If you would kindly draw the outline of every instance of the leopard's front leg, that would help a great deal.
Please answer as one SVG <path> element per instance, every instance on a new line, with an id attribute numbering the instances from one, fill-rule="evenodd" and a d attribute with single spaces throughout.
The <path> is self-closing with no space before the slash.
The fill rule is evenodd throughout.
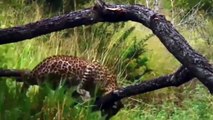
<path id="1" fill-rule="evenodd" d="M 87 101 L 91 99 L 90 91 L 85 90 L 84 87 L 85 83 L 89 81 L 87 80 L 91 80 L 89 78 L 91 77 L 92 73 L 92 66 L 88 65 L 86 68 L 84 74 L 83 72 L 83 76 L 78 86 L 77 85 L 77 89 L 78 95 L 79 93 L 83 101 Z"/>

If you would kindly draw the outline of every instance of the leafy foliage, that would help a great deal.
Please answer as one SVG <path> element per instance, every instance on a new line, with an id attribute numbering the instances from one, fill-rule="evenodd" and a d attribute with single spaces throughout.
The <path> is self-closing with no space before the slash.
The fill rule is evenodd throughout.
<path id="1" fill-rule="evenodd" d="M 122 57 L 122 59 L 124 62 L 125 67 L 122 69 L 125 69 L 126 70 L 124 74 L 126 75 L 126 79 L 130 81 L 137 82 L 141 82 L 139 81 L 143 79 L 139 79 L 145 74 L 149 73 L 152 70 L 148 67 L 147 63 L 148 59 L 145 55 L 142 54 L 145 52 L 144 46 L 146 45 L 143 43 L 149 39 L 154 35 L 152 34 L 141 40 L 137 41 L 134 37 L 132 41 L 134 41 L 130 47 L 125 51 Z"/>

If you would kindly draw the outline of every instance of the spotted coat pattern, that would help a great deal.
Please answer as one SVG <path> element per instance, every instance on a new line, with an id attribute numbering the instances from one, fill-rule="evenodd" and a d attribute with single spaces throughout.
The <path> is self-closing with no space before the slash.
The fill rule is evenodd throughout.
<path id="1" fill-rule="evenodd" d="M 71 87 L 72 86 L 77 86 L 81 89 L 83 89 L 90 92 L 94 92 L 94 90 L 98 88 L 98 91 L 101 91 L 102 94 L 106 94 L 112 91 L 117 89 L 117 87 L 116 76 L 110 73 L 108 69 L 107 69 L 101 65 L 95 62 L 90 62 L 76 57 L 70 56 L 56 55 L 58 56 L 55 56 L 49 57 L 45 59 L 32 70 L 30 76 L 31 84 L 42 84 L 47 79 L 52 83 L 57 86 L 58 85 L 60 80 L 65 80 L 67 85 Z"/>

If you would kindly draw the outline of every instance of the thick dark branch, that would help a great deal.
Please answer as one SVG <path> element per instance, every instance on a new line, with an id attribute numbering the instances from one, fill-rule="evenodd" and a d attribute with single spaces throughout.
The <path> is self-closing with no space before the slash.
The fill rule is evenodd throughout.
<path id="1" fill-rule="evenodd" d="M 24 73 L 26 71 L 22 70 L 10 69 L 0 69 L 0 77 L 21 77 Z"/>
<path id="2" fill-rule="evenodd" d="M 100 99 L 96 101 L 96 104 L 98 108 L 106 109 L 116 101 L 118 101 L 124 98 L 129 97 L 135 95 L 141 94 L 159 89 L 172 86 L 179 86 L 191 80 L 194 76 L 187 68 L 181 67 L 175 73 L 157 78 L 155 79 L 146 81 L 137 85 L 135 85 L 129 86 L 119 90 L 113 92 L 104 96 Z"/>
<path id="3" fill-rule="evenodd" d="M 213 95 L 213 69 L 212 65 L 208 63 L 208 60 L 201 55 L 194 51 L 190 45 L 189 45 L 185 39 L 173 26 L 170 22 L 166 21 L 165 17 L 161 15 L 156 15 L 158 14 L 151 16 L 150 26 L 151 24 L 150 28 L 153 30 L 154 34 L 158 36 L 161 41 L 170 52 L 186 67 L 205 85 Z"/>
<path id="4" fill-rule="evenodd" d="M 32 38 L 39 36 L 56 31 L 62 30 L 67 28 L 71 28 L 82 25 L 94 24 L 94 23 L 98 22 L 98 18 L 95 16 L 96 12 L 91 8 L 92 9 L 87 9 L 79 11 L 69 13 L 69 14 L 64 15 L 51 18 L 42 20 L 34 23 L 27 24 L 27 25 L 10 28 L 0 30 L 0 44 L 3 44 L 17 42 Z"/>
<path id="5" fill-rule="evenodd" d="M 136 21 L 143 24 L 148 27 L 149 27 L 150 19 L 149 21 L 150 16 L 154 15 L 155 13 L 149 9 L 139 5 L 107 5 L 104 3 L 99 1 L 93 8 L 89 8 L 87 9 L 74 12 L 69 12 L 71 13 L 59 16 L 57 16 L 52 18 L 46 19 L 32 23 L 26 24 L 26 25 L 9 28 L 4 29 L 0 30 L 0 44 L 4 44 L 22 41 L 28 39 L 32 38 L 46 34 L 57 31 L 62 30 L 67 28 L 71 28 L 76 27 L 82 25 L 90 25 L 99 22 L 116 22 L 132 20 L 132 21 Z M 132 13 L 136 13 L 137 14 L 132 14 Z"/>
<path id="6" fill-rule="evenodd" d="M 177 59 L 177 60 L 190 70 L 195 76 L 196 77 L 207 87 L 212 94 L 213 94 L 213 67 L 208 62 L 208 60 L 201 55 L 194 51 L 190 45 L 189 45 L 185 39 L 173 26 L 170 22 L 166 20 L 164 16 L 160 15 L 149 9 L 144 6 L 138 5 L 105 5 L 103 2 L 101 5 L 97 5 L 93 8 L 98 12 L 100 17 L 105 21 L 113 22 L 130 20 L 142 23 L 144 25 L 152 30 L 155 35 L 159 38 L 164 45 Z"/>

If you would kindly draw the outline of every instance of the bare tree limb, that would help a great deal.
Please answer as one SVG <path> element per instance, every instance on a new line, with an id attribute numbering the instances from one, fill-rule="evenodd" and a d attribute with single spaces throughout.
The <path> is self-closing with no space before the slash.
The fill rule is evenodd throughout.
<path id="1" fill-rule="evenodd" d="M 62 30 L 67 28 L 71 28 L 82 25 L 87 25 L 96 23 L 99 21 L 97 17 L 95 17 L 96 13 L 95 12 L 92 8 L 83 10 L 80 11 L 72 12 L 68 14 L 51 18 L 38 21 L 34 23 L 30 23 L 22 26 L 13 27 L 0 30 L 0 44 L 4 44 L 17 42 L 32 38 L 46 34 L 57 31 Z"/>
<path id="2" fill-rule="evenodd" d="M 185 39 L 173 26 L 169 21 L 167 21 L 163 15 L 160 15 L 149 9 L 143 6 L 139 5 L 105 5 L 105 3 L 100 4 L 102 5 L 96 5 L 95 10 L 98 11 L 100 17 L 103 18 L 103 21 L 107 21 L 113 22 L 130 20 L 139 22 L 141 23 L 152 30 L 155 35 L 159 38 L 164 45 L 169 51 L 171 53 L 177 58 L 177 60 L 190 70 L 195 76 L 196 77 L 209 89 L 210 93 L 212 93 L 213 95 L 213 68 L 211 64 L 209 64 L 207 59 L 193 50 L 191 46 L 189 45 Z"/>
<path id="3" fill-rule="evenodd" d="M 82 25 L 89 25 L 94 24 L 98 22 L 116 22 L 132 20 L 143 24 L 147 27 L 149 27 L 150 17 L 155 14 L 155 12 L 143 6 L 137 5 L 108 5 L 103 2 L 104 1 L 98 0 L 94 7 L 83 10 L 72 12 L 68 14 L 67 14 L 46 19 L 32 23 L 27 24 L 22 26 L 13 27 L 0 30 L 0 44 L 4 44 L 22 41 L 28 39 L 32 38 L 46 34 L 57 31 L 62 30 L 67 28 L 71 28 L 76 27 Z M 134 14 L 131 13 L 136 13 Z"/>
<path id="4" fill-rule="evenodd" d="M 213 95 L 213 68 L 211 64 L 209 64 L 207 59 L 200 54 L 194 51 L 190 45 L 189 45 L 185 39 L 170 23 L 166 21 L 164 16 L 158 15 L 156 14 L 151 17 L 151 24 L 150 28 L 152 29 L 154 34 L 158 36 L 158 37 L 164 45 L 168 50 L 171 53 L 175 56 L 178 61 L 179 61 L 186 67 L 209 89 L 210 93 L 212 93 Z"/>
<path id="5" fill-rule="evenodd" d="M 105 109 L 109 109 L 110 105 L 111 105 L 115 102 L 127 97 L 129 97 L 135 95 L 141 94 L 159 89 L 173 86 L 177 87 L 193 79 L 194 77 L 194 76 L 188 69 L 184 67 L 180 67 L 175 73 L 150 80 L 143 82 L 137 85 L 135 85 L 129 86 L 113 92 L 104 96 L 98 100 L 96 102 L 97 108 Z"/>

